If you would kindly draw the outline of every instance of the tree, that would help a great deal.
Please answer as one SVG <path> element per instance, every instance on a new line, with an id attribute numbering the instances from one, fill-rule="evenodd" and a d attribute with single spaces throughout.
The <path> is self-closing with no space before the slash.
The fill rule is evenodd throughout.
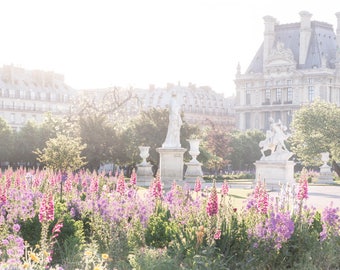
<path id="1" fill-rule="evenodd" d="M 12 143 L 13 141 L 13 132 L 12 130 L 5 120 L 0 117 L 0 161 L 2 162 L 11 160 L 10 159 L 11 151 L 12 149 L 10 148 L 14 145 Z"/>
<path id="2" fill-rule="evenodd" d="M 169 120 L 169 111 L 166 109 L 157 109 L 153 108 L 149 110 L 141 112 L 138 116 L 130 121 L 125 129 L 122 129 L 119 136 L 120 137 L 119 144 L 122 149 L 125 149 L 125 152 L 120 154 L 119 158 L 121 163 L 135 164 L 140 161 L 139 151 L 138 146 L 150 146 L 150 154 L 149 161 L 154 164 L 158 164 L 159 155 L 156 150 L 159 147 L 161 147 L 165 140 L 167 132 Z M 182 123 L 180 135 L 181 146 L 185 148 L 189 146 L 187 139 L 194 134 L 198 134 L 200 129 L 196 126 L 190 125 L 185 122 Z"/>
<path id="3" fill-rule="evenodd" d="M 333 168 L 340 176 L 340 170 L 337 162 L 340 158 L 340 109 L 334 104 L 317 99 L 313 103 L 303 106 L 295 113 L 292 125 L 293 134 L 290 140 L 292 144 L 292 150 L 302 162 L 303 165 L 308 166 L 318 166 L 322 164 L 320 153 L 329 151 Z"/>
<path id="4" fill-rule="evenodd" d="M 203 162 L 204 167 L 214 171 L 216 173 L 221 170 L 225 169 L 229 162 L 228 156 L 231 149 L 230 146 L 230 141 L 231 137 L 230 134 L 230 130 L 224 127 L 218 126 L 211 122 L 210 125 L 212 126 L 205 130 L 205 135 L 203 139 L 201 150 L 201 154 L 199 156 Z"/>
<path id="5" fill-rule="evenodd" d="M 238 170 L 253 169 L 255 165 L 253 165 L 255 161 L 261 159 L 261 153 L 259 145 L 259 142 L 266 138 L 263 132 L 259 130 L 248 130 L 246 131 L 236 131 L 231 134 L 230 146 L 232 150 L 230 152 L 228 156 L 231 162 L 232 167 L 234 170 Z"/>
<path id="6" fill-rule="evenodd" d="M 87 145 L 83 151 L 83 155 L 86 156 L 87 162 L 87 166 L 91 171 L 99 169 L 100 164 L 110 161 L 112 162 L 115 161 L 115 147 L 117 144 L 117 138 L 116 133 L 112 125 L 111 126 L 107 120 L 107 117 L 103 114 L 93 113 L 93 114 L 81 116 L 79 120 L 80 130 L 80 134 L 83 143 Z"/>
<path id="7" fill-rule="evenodd" d="M 73 171 L 79 169 L 87 163 L 84 161 L 84 157 L 81 156 L 81 151 L 87 146 L 81 143 L 81 137 L 74 138 L 61 134 L 57 134 L 57 137 L 49 139 L 46 143 L 46 147 L 42 150 L 38 149 L 34 152 L 38 155 L 38 160 L 46 165 L 46 167 L 56 172 L 60 171 L 64 172 L 69 171 Z"/>
<path id="8" fill-rule="evenodd" d="M 25 163 L 27 165 L 33 166 L 36 162 L 37 155 L 34 152 L 34 150 L 44 147 L 46 141 L 42 141 L 41 135 L 40 133 L 41 129 L 36 123 L 29 121 L 18 131 L 15 134 L 14 138 L 15 142 L 15 146 L 12 153 L 12 161 L 15 162 Z"/>

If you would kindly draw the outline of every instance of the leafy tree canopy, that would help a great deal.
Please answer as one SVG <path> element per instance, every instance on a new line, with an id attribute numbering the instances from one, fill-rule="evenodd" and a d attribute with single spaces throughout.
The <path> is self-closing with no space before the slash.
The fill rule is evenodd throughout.
<path id="1" fill-rule="evenodd" d="M 87 146 L 81 143 L 81 137 L 73 138 L 62 134 L 58 134 L 57 137 L 49 139 L 46 143 L 46 147 L 42 150 L 38 149 L 35 151 L 38 156 L 38 160 L 46 165 L 46 167 L 56 172 L 61 171 L 73 171 L 79 169 L 87 163 L 84 161 L 84 157 L 81 156 L 81 151 Z"/>
<path id="2" fill-rule="evenodd" d="M 309 166 L 321 165 L 321 152 L 329 152 L 334 163 L 340 159 L 340 109 L 334 104 L 317 99 L 312 103 L 303 107 L 295 113 L 292 125 L 293 134 L 291 138 L 292 150 L 302 162 L 304 165 Z"/>

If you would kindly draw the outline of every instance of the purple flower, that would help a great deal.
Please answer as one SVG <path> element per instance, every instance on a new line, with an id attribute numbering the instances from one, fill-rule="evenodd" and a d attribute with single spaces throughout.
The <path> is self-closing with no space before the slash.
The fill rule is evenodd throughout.
<path id="1" fill-rule="evenodd" d="M 333 208 L 333 204 L 331 202 L 331 205 L 323 210 L 321 220 L 323 224 L 322 225 L 323 230 L 320 234 L 320 240 L 323 241 L 327 239 L 329 237 L 333 235 L 335 236 L 339 236 L 340 234 L 340 218 L 338 213 L 339 209 L 340 208 Z"/>
<path id="2" fill-rule="evenodd" d="M 14 224 L 12 228 L 14 232 L 19 232 L 20 230 L 20 225 L 18 224 Z"/>
<path id="3" fill-rule="evenodd" d="M 284 243 L 288 241 L 294 232 L 294 222 L 291 220 L 289 212 L 285 213 L 276 213 L 272 212 L 268 218 L 263 222 L 260 223 L 255 226 L 254 229 L 250 229 L 249 234 L 250 237 L 254 237 L 259 240 L 269 245 L 278 250 L 282 247 L 282 243 Z"/>

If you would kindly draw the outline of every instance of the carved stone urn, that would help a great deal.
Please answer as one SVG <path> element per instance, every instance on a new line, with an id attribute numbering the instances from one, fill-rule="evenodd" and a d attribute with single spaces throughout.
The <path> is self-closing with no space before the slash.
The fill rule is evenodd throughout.
<path id="1" fill-rule="evenodd" d="M 148 164 L 146 160 L 146 159 L 149 155 L 149 151 L 150 147 L 148 146 L 140 146 L 139 145 L 140 155 L 142 158 L 143 159 L 141 163 L 139 164 L 142 166 L 148 165 Z"/>
<path id="2" fill-rule="evenodd" d="M 197 157 L 200 153 L 199 149 L 200 139 L 188 139 L 187 141 L 189 142 L 190 146 L 189 154 L 192 156 L 192 161 L 191 159 L 190 163 L 200 163 L 197 161 Z"/>

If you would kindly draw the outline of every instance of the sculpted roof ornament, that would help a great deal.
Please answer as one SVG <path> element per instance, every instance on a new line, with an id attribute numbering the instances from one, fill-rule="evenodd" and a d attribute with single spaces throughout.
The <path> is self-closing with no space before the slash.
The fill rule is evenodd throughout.
<path id="1" fill-rule="evenodd" d="M 284 44 L 281 42 L 277 42 L 276 47 L 271 52 L 271 53 L 268 58 L 268 63 L 279 59 L 285 60 L 289 60 L 289 62 L 293 62 L 294 61 L 294 57 L 292 52 L 291 49 L 287 48 L 289 49 L 284 48 Z"/>

